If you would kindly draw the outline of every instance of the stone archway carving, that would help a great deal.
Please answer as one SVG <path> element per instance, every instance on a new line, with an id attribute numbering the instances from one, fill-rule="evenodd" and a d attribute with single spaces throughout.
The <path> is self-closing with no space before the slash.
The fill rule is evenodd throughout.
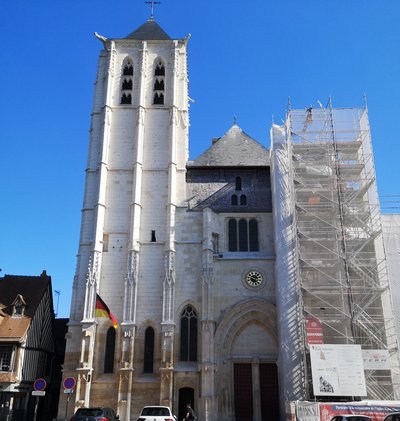
<path id="1" fill-rule="evenodd" d="M 234 419 L 233 385 L 232 372 L 232 358 L 231 353 L 233 345 L 236 339 L 244 332 L 255 326 L 264 333 L 264 338 L 268 338 L 272 343 L 272 351 L 270 357 L 276 359 L 278 355 L 278 337 L 275 305 L 266 300 L 258 298 L 250 298 L 236 304 L 226 311 L 217 323 L 215 335 L 215 360 L 219 371 L 218 375 L 219 379 L 216 385 L 216 396 L 218 396 L 218 411 L 220 419 Z"/>

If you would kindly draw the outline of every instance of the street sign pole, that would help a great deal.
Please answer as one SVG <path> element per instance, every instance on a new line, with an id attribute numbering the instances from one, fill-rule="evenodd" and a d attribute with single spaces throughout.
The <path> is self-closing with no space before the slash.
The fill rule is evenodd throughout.
<path id="1" fill-rule="evenodd" d="M 34 381 L 34 382 L 33 386 L 34 390 L 32 393 L 33 396 L 37 396 L 36 397 L 34 412 L 34 416 L 33 421 L 37 421 L 37 417 L 39 402 L 39 397 L 45 395 L 45 393 L 44 389 L 45 389 L 47 384 L 45 380 L 43 378 L 39 378 Z"/>
<path id="2" fill-rule="evenodd" d="M 33 421 L 36 421 L 37 420 L 37 416 L 39 403 L 39 396 L 36 396 L 35 406 L 34 411 L 34 417 Z"/>
<path id="3" fill-rule="evenodd" d="M 76 385 L 76 379 L 72 377 L 68 377 L 64 379 L 63 383 L 64 389 L 64 393 L 67 394 L 67 399 L 65 411 L 65 415 L 64 420 L 67 421 L 68 408 L 71 394 L 74 392 L 74 389 Z"/>
<path id="4" fill-rule="evenodd" d="M 67 401 L 66 405 L 65 414 L 64 420 L 67 421 L 68 407 L 69 406 L 70 394 L 68 394 L 67 397 Z"/>

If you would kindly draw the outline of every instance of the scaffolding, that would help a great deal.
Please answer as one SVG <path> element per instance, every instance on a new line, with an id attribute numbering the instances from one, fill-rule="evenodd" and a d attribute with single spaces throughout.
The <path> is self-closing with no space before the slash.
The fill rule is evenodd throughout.
<path id="1" fill-rule="evenodd" d="M 397 362 L 397 341 L 390 299 L 388 278 L 382 239 L 382 230 L 367 110 L 358 108 L 334 109 L 329 102 L 327 108 L 289 109 L 286 124 L 286 140 L 295 244 L 296 271 L 299 282 L 300 314 L 302 321 L 304 347 L 307 351 L 305 322 L 308 318 L 316 318 L 322 323 L 325 344 L 360 344 L 363 349 L 386 349 Z M 366 371 L 367 394 L 369 399 L 393 399 L 396 387 L 391 370 Z M 309 376 L 310 367 L 307 361 L 307 371 Z"/>

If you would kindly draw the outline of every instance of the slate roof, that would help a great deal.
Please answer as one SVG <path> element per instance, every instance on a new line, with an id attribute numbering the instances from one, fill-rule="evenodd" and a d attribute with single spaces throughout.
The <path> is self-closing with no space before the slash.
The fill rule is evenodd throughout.
<path id="1" fill-rule="evenodd" d="M 155 20 L 150 18 L 150 19 L 126 37 L 126 39 L 143 40 L 171 40 L 170 36 L 163 30 Z"/>
<path id="2" fill-rule="evenodd" d="M 232 167 L 237 166 L 241 167 L 250 166 L 269 166 L 269 150 L 263 146 L 248 135 L 235 123 L 230 129 L 209 148 L 196 159 L 188 163 L 188 167 Z"/>
<path id="3" fill-rule="evenodd" d="M 20 341 L 26 332 L 41 300 L 46 291 L 51 285 L 51 278 L 44 272 L 39 276 L 28 276 L 6 275 L 0 279 L 0 341 Z M 22 295 L 26 303 L 24 314 L 22 317 L 12 317 L 13 307 L 13 303 L 18 294 Z"/>

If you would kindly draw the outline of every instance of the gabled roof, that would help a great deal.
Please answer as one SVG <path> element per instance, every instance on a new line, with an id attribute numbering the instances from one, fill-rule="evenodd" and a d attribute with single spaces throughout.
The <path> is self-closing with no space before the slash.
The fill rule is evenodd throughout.
<path id="1" fill-rule="evenodd" d="M 29 276 L 7 275 L 0 279 L 0 306 L 1 310 L 0 319 L 0 341 L 18 341 L 24 336 L 37 309 L 45 293 L 51 286 L 51 279 L 44 270 L 40 276 Z M 12 317 L 13 313 L 13 304 L 19 295 L 23 296 L 26 303 L 24 314 L 22 317 Z"/>
<path id="2" fill-rule="evenodd" d="M 267 149 L 248 135 L 235 123 L 230 129 L 209 148 L 195 160 L 188 163 L 188 167 L 230 167 L 239 166 L 243 167 L 248 166 L 269 166 L 269 153 Z"/>
<path id="3" fill-rule="evenodd" d="M 170 36 L 164 31 L 154 19 L 150 18 L 150 19 L 126 37 L 126 39 L 143 40 L 171 40 Z"/>

